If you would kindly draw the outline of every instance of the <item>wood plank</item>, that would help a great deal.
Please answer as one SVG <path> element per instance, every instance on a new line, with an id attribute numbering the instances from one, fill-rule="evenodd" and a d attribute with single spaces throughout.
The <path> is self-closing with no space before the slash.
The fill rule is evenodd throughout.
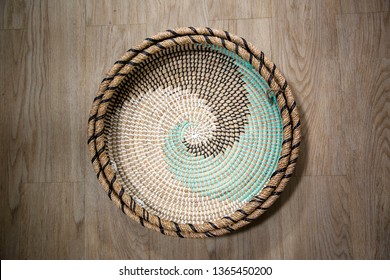
<path id="1" fill-rule="evenodd" d="M 336 18 L 340 11 L 339 1 L 335 0 L 298 1 L 294 0 L 288 1 L 272 1 L 272 13 L 273 11 L 271 36 L 272 42 L 272 51 L 276 54 L 278 54 L 277 59 L 289 59 L 285 57 L 293 55 L 301 59 L 311 59 L 310 63 L 315 63 L 321 58 L 338 59 L 338 43 Z"/>
<path id="2" fill-rule="evenodd" d="M 145 8 L 145 1 L 139 0 L 86 0 L 86 22 L 87 26 L 102 25 L 136 24 L 145 23 L 145 17 L 146 13 Z"/>
<path id="3" fill-rule="evenodd" d="M 17 129 L 20 124 L 21 107 L 23 97 L 22 93 L 24 89 L 22 82 L 24 78 L 19 74 L 24 72 L 25 65 L 24 61 L 27 50 L 26 45 L 22 43 L 26 40 L 26 32 L 23 30 L 0 30 L 0 58 L 2 62 L 0 66 L 0 75 L 5 78 L 0 80 L 0 119 L 1 123 L 0 144 L 0 174 L 2 174 L 0 181 L 3 190 L 10 188 L 14 190 L 6 199 L 11 209 L 17 207 L 20 199 L 20 187 L 22 182 L 26 180 L 27 173 L 25 164 L 22 159 L 24 158 L 22 149 L 24 141 L 22 133 Z"/>
<path id="4" fill-rule="evenodd" d="M 80 141 L 84 141 L 85 130 L 81 124 L 85 117 L 82 112 L 79 101 L 81 97 L 80 89 L 83 66 L 82 62 L 84 46 L 83 10 L 79 1 L 73 1 L 43 1 L 39 2 L 32 2 L 28 9 L 28 18 L 29 22 L 25 37 L 18 44 L 25 50 L 20 52 L 22 65 L 16 76 L 18 80 L 14 86 L 17 90 L 13 96 L 14 107 L 11 119 L 12 123 L 13 134 L 17 139 L 11 143 L 11 164 L 17 166 L 23 166 L 19 172 L 26 170 L 27 176 L 21 177 L 24 182 L 57 182 L 82 181 L 84 176 L 83 159 L 82 154 L 86 152 L 85 145 L 80 145 Z M 36 168 L 42 165 L 46 168 Z"/>
<path id="5" fill-rule="evenodd" d="M 243 0 L 239 1 L 231 0 L 207 0 L 208 16 L 208 20 L 215 20 L 238 19 L 258 18 L 271 17 L 272 15 L 272 8 L 270 0 Z"/>
<path id="6" fill-rule="evenodd" d="M 48 60 L 48 82 L 50 86 L 48 91 L 44 93 L 49 99 L 49 125 L 46 132 L 49 137 L 50 162 L 53 163 L 47 180 L 51 182 L 72 181 L 82 181 L 84 178 L 84 167 L 85 165 L 83 156 L 86 152 L 84 123 L 86 118 L 85 109 L 83 106 L 83 92 L 81 86 L 83 83 L 82 77 L 85 70 L 84 60 L 85 56 L 84 39 L 85 41 L 84 7 L 83 2 L 78 0 L 72 0 L 70 1 L 48 1 L 48 25 L 50 26 L 48 34 L 48 43 L 49 47 Z"/>
<path id="7" fill-rule="evenodd" d="M 88 155 L 85 155 L 87 160 L 86 175 L 86 224 L 86 258 L 91 259 L 149 259 L 149 231 L 123 214 L 110 200 L 100 186 L 93 170 Z M 128 49 L 142 41 L 146 36 L 146 29 L 144 25 L 134 25 L 126 26 L 122 25 L 120 26 L 100 26 L 88 27 L 86 33 L 86 54 L 84 100 L 85 107 L 89 110 L 92 104 L 95 94 L 104 75 L 112 66 Z M 87 117 L 82 121 L 87 126 Z"/>
<path id="8" fill-rule="evenodd" d="M 389 51 L 390 37 L 387 31 L 389 27 L 389 13 L 385 14 L 351 14 L 340 16 L 339 21 L 340 51 L 341 57 L 340 62 L 343 97 L 349 108 L 345 113 L 346 135 L 345 141 L 348 148 L 348 171 L 351 186 L 350 199 L 354 206 L 351 216 L 353 248 L 353 254 L 355 258 L 382 259 L 389 259 L 390 240 L 389 236 L 390 220 L 386 213 L 390 207 L 390 197 L 388 177 L 390 170 L 389 128 L 390 102 L 390 55 Z"/>
<path id="9" fill-rule="evenodd" d="M 44 236 L 44 240 L 48 240 L 48 244 L 44 246 L 44 258 L 53 259 L 65 259 L 84 258 L 85 246 L 85 228 L 84 219 L 85 215 L 84 194 L 84 183 L 77 183 L 62 183 L 58 184 L 44 183 L 43 190 L 34 190 L 34 194 L 40 191 L 45 193 L 44 200 L 44 215 L 41 219 L 46 231 Z M 38 201 L 42 200 L 38 198 Z"/>
<path id="10" fill-rule="evenodd" d="M 390 2 L 386 0 L 343 0 L 339 2 L 341 3 L 342 13 L 360 13 L 375 12 L 379 12 L 390 11 Z"/>
<path id="11" fill-rule="evenodd" d="M 312 177 L 302 177 L 299 183 L 301 187 L 299 196 L 303 204 L 299 219 L 296 220 L 299 228 L 299 234 L 302 238 L 301 243 L 301 247 L 297 247 L 296 251 L 301 250 L 300 257 L 307 259 L 348 259 L 352 258 L 352 245 L 351 210 L 354 209 L 348 198 L 349 193 L 353 191 L 346 176 L 314 176 Z M 286 247 L 290 249 L 295 247 Z"/>
<path id="12" fill-rule="evenodd" d="M 279 234 L 272 245 L 276 249 L 275 251 L 280 255 L 272 254 L 272 255 L 281 259 L 307 259 L 307 248 L 301 246 L 306 243 L 306 232 L 303 232 L 301 226 L 305 226 L 307 224 L 301 222 L 302 213 L 305 211 L 306 201 L 310 196 L 306 191 L 306 188 L 311 190 L 311 185 L 305 185 L 303 179 L 299 177 L 293 178 L 290 181 L 284 192 L 282 194 L 279 201 L 266 214 L 265 218 L 270 219 L 271 223 L 275 218 L 274 224 L 277 224 L 276 230 Z"/>
<path id="13" fill-rule="evenodd" d="M 0 29 L 21 29 L 26 27 L 27 19 L 27 5 L 28 5 L 26 0 L 0 0 Z"/>
<path id="14" fill-rule="evenodd" d="M 46 182 L 50 173 L 49 168 L 36 168 L 39 166 L 51 166 L 49 152 L 47 148 L 50 139 L 47 134 L 50 120 L 50 116 L 48 112 L 49 104 L 49 85 L 47 77 L 48 71 L 48 59 L 49 47 L 47 38 L 43 36 L 49 33 L 47 4 L 44 0 L 39 2 L 29 2 L 26 33 L 27 33 L 25 41 L 20 42 L 27 50 L 24 60 L 24 72 L 21 76 L 24 80 L 19 83 L 24 86 L 19 93 L 20 104 L 16 105 L 20 112 L 12 114 L 15 119 L 13 127 L 23 142 L 21 157 L 15 159 L 21 161 L 26 167 L 27 171 L 26 182 Z"/>
<path id="15" fill-rule="evenodd" d="M 281 214 L 282 218 L 281 223 L 281 231 L 283 234 L 280 240 L 282 242 L 283 258 L 288 259 L 350 259 L 352 256 L 350 212 L 349 202 L 346 198 L 350 189 L 346 176 L 305 176 L 297 179 L 296 189 L 289 188 L 293 193 L 287 204 L 290 208 L 281 208 Z"/>
<path id="16" fill-rule="evenodd" d="M 390 171 L 388 163 L 389 161 L 389 149 L 387 145 L 381 156 L 377 156 L 376 160 L 378 161 L 376 165 L 382 164 L 385 165 L 377 171 L 373 170 L 371 177 L 366 177 L 361 175 L 357 175 L 350 178 L 350 190 L 348 194 L 350 202 L 350 216 L 351 232 L 350 237 L 352 241 L 352 254 L 354 259 L 381 259 L 388 260 L 390 256 L 389 250 L 390 246 L 390 239 L 389 235 L 390 225 L 390 220 L 388 214 L 390 207 L 390 194 L 387 177 Z"/>
<path id="17" fill-rule="evenodd" d="M 2 219 L 2 243 L 1 254 L 3 259 L 77 259 L 84 258 L 84 183 L 28 183 L 21 186 L 21 194 L 20 203 L 13 209 L 6 207 L 2 203 Z M 11 189 L 7 189 L 6 194 L 10 195 Z"/>
<path id="18" fill-rule="evenodd" d="M 0 57 L 2 62 L 0 66 L 0 74 L 2 78 L 0 80 L 1 101 L 0 110 L 1 127 L 0 138 L 0 175 L 1 173 L 0 185 L 2 197 L 0 205 L 0 221 L 2 229 L 0 235 L 0 254 L 3 259 L 25 258 L 25 249 L 20 244 L 18 239 L 24 239 L 21 233 L 20 226 L 22 219 L 15 217 L 22 206 L 23 194 L 23 182 L 26 181 L 27 173 L 23 148 L 25 142 L 23 130 L 25 126 L 24 120 L 26 116 L 23 110 L 25 85 L 24 85 L 26 65 L 25 60 L 27 49 L 27 35 L 25 30 L 0 30 Z M 20 222 L 15 224 L 15 218 Z"/>
<path id="19" fill-rule="evenodd" d="M 204 1 L 188 0 L 172 0 L 160 1 L 146 0 L 146 11 L 147 33 L 149 37 L 161 31 L 168 29 L 172 29 L 180 27 L 193 26 L 208 26 L 208 12 L 206 4 Z"/>
<path id="20" fill-rule="evenodd" d="M 10 72 L 5 76 L 14 77 L 13 79 L 4 79 L 4 83 L 6 94 L 8 99 L 7 104 L 10 125 L 9 138 L 9 148 L 6 152 L 10 155 L 7 164 L 9 170 L 14 170 L 14 176 L 8 177 L 10 186 L 14 185 L 18 186 L 20 182 L 26 182 L 29 178 L 34 177 L 34 181 L 44 181 L 45 169 L 35 169 L 35 164 L 29 159 L 34 158 L 38 162 L 45 163 L 47 158 L 41 144 L 47 138 L 43 136 L 39 141 L 36 140 L 42 136 L 40 128 L 45 124 L 47 119 L 42 117 L 45 111 L 41 105 L 46 103 L 45 97 L 42 93 L 46 87 L 43 83 L 45 72 L 46 61 L 44 55 L 46 44 L 41 36 L 37 35 L 45 31 L 43 25 L 45 18 L 45 8 L 39 5 L 33 6 L 29 5 L 27 8 L 29 22 L 35 22 L 29 25 L 28 29 L 21 31 L 21 36 L 14 38 L 11 34 L 9 38 L 2 38 L 2 43 L 8 45 L 4 47 L 5 72 Z"/>
<path id="21" fill-rule="evenodd" d="M 98 183 L 95 175 L 91 172 L 86 179 L 86 208 L 85 212 L 86 218 L 86 259 L 149 259 L 149 236 L 150 232 L 139 224 L 129 218 L 118 209 L 111 201 Z"/>
<path id="22" fill-rule="evenodd" d="M 300 114 L 302 126 L 302 141 L 300 157 L 295 174 L 297 176 L 303 175 L 307 176 L 322 175 L 342 175 L 346 173 L 343 138 L 342 116 L 343 110 L 338 62 L 336 16 L 339 10 L 338 1 L 273 1 L 273 11 L 271 41 L 273 60 L 284 74 L 295 94 Z"/>
<path id="23" fill-rule="evenodd" d="M 337 19 L 340 54 L 341 54 L 340 59 L 344 62 L 349 63 L 345 66 L 363 64 L 370 59 L 385 58 L 390 58 L 390 35 L 388 31 L 390 27 L 390 13 L 379 13 L 375 14 L 355 14 L 339 15 Z M 345 90 L 345 84 L 349 85 L 356 84 L 351 81 L 343 81 L 343 90 Z M 361 79 L 355 79 L 361 83 Z"/>
<path id="24" fill-rule="evenodd" d="M 389 111 L 388 103 L 389 99 L 389 67 L 388 63 L 390 56 L 390 35 L 383 35 L 390 27 L 390 23 L 385 15 L 376 15 L 372 14 L 362 15 L 349 14 L 339 18 L 340 47 L 340 52 L 343 54 L 340 59 L 341 77 L 344 101 L 350 108 L 345 114 L 345 119 L 347 136 L 345 140 L 348 148 L 348 175 L 363 175 L 370 177 L 376 161 L 373 157 L 373 161 L 361 160 L 380 155 L 380 151 L 384 148 L 380 138 L 388 136 L 385 132 L 389 124 L 386 117 Z M 379 154 L 372 153 L 374 148 Z"/>

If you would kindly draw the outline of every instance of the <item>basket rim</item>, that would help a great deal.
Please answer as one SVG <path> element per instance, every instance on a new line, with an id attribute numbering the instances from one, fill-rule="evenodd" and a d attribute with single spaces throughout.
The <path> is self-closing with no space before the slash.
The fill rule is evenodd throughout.
<path id="1" fill-rule="evenodd" d="M 153 229 L 167 235 L 182 237 L 198 238 L 219 236 L 236 230 L 250 223 L 264 213 L 278 198 L 288 182 L 294 170 L 298 156 L 301 135 L 299 113 L 291 89 L 286 80 L 273 62 L 267 59 L 265 55 L 245 39 L 227 32 L 205 27 L 187 27 L 171 30 L 166 30 L 146 39 L 140 44 L 128 50 L 114 65 L 102 81 L 93 102 L 88 121 L 88 142 L 90 157 L 98 179 L 104 190 L 112 201 L 128 216 L 148 228 Z M 275 93 L 283 124 L 283 141 L 281 154 L 276 168 L 265 187 L 246 204 L 231 215 L 221 218 L 216 221 L 199 224 L 182 224 L 171 221 L 165 220 L 149 212 L 140 205 L 126 192 L 117 179 L 116 171 L 111 167 L 110 160 L 106 147 L 105 126 L 104 120 L 111 97 L 115 94 L 115 90 L 125 77 L 133 71 L 140 63 L 161 50 L 175 45 L 194 44 L 199 43 L 209 44 L 223 47 L 234 52 L 253 66 L 267 82 L 270 87 Z"/>

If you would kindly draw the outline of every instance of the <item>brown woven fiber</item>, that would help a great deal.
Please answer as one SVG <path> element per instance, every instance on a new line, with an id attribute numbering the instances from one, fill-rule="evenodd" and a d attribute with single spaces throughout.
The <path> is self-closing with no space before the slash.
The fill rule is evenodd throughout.
<path id="1" fill-rule="evenodd" d="M 250 223 L 266 211 L 275 201 L 284 189 L 295 168 L 300 144 L 300 120 L 291 90 L 285 79 L 273 63 L 251 44 L 244 39 L 226 32 L 207 28 L 188 27 L 165 31 L 146 39 L 139 45 L 130 49 L 115 63 L 102 82 L 93 103 L 88 122 L 88 145 L 93 166 L 99 181 L 111 200 L 127 215 L 145 227 L 159 231 L 163 234 L 172 236 L 198 238 L 219 236 L 236 230 Z"/>

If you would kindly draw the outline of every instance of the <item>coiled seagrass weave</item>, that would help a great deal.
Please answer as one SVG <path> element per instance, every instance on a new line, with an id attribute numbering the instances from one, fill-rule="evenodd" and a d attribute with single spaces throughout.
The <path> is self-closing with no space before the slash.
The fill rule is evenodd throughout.
<path id="1" fill-rule="evenodd" d="M 285 79 L 273 63 L 243 38 L 218 30 L 188 27 L 165 31 L 145 40 L 139 45 L 128 50 L 114 65 L 103 80 L 93 103 L 88 122 L 88 142 L 91 159 L 99 181 L 111 200 L 126 214 L 144 226 L 172 236 L 198 238 L 219 236 L 231 232 L 248 224 L 265 212 L 275 201 L 284 189 L 292 174 L 297 160 L 300 141 L 300 122 L 294 98 Z"/>

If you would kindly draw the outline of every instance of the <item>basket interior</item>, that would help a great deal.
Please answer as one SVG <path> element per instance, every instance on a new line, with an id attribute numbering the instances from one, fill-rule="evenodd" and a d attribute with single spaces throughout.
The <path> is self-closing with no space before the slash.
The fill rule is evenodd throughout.
<path id="1" fill-rule="evenodd" d="M 108 109 L 105 121 L 105 133 L 108 151 L 112 166 L 117 172 L 117 179 L 123 185 L 125 190 L 137 203 L 149 212 L 169 221 L 198 224 L 217 220 L 230 215 L 245 205 L 251 198 L 262 190 L 276 168 L 281 151 L 283 138 L 282 122 L 278 106 L 274 96 L 269 94 L 269 86 L 253 66 L 227 49 L 205 44 L 190 44 L 173 46 L 152 55 L 128 74 L 116 90 Z"/>

